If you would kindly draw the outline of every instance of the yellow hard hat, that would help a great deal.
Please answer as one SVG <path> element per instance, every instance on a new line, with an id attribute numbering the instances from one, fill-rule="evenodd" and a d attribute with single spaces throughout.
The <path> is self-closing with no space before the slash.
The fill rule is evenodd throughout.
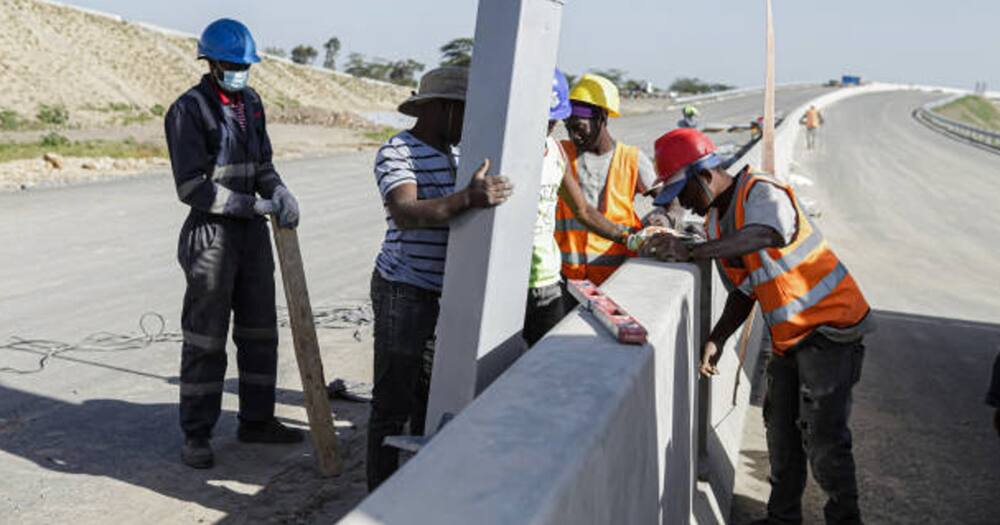
<path id="1" fill-rule="evenodd" d="M 609 79 L 593 74 L 584 74 L 571 90 L 569 97 L 571 101 L 577 101 L 600 107 L 606 110 L 609 117 L 619 117 L 620 101 L 619 90 Z"/>

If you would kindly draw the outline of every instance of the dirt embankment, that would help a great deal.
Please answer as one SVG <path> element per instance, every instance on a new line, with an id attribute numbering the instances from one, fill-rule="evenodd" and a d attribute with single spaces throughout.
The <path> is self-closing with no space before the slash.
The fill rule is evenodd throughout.
<path id="1" fill-rule="evenodd" d="M 0 145 L 0 181 L 0 191 L 79 182 L 165 168 L 162 118 L 167 108 L 184 91 L 199 81 L 207 66 L 196 58 L 197 38 L 101 14 L 37 0 L 1 0 L 0 9 Z M 272 140 L 278 157 L 325 154 L 366 144 L 382 128 L 360 117 L 363 112 L 392 111 L 409 93 L 409 89 L 327 70 L 293 64 L 288 60 L 267 57 L 252 69 L 251 84 L 261 95 L 267 107 Z M 112 145 L 125 140 L 158 147 L 161 153 L 133 158 L 102 154 L 78 157 L 55 148 L 44 153 L 63 153 L 64 162 L 52 163 L 33 153 L 40 144 L 51 142 L 98 141 Z"/>
<path id="2" fill-rule="evenodd" d="M 205 69 L 204 63 L 196 60 L 196 38 L 157 30 L 128 21 L 34 0 L 4 0 L 0 6 L 0 76 L 4 79 L 0 97 L 0 110 L 15 111 L 23 120 L 34 121 L 45 105 L 66 108 L 69 126 L 115 125 L 154 119 L 181 93 L 197 81 Z M 263 62 L 252 69 L 251 83 L 269 105 L 269 115 L 279 122 L 288 109 L 294 122 L 301 120 L 302 108 L 315 109 L 316 119 L 337 124 L 350 123 L 358 112 L 391 109 L 409 93 L 405 88 L 294 64 L 287 61 L 265 57 Z"/>

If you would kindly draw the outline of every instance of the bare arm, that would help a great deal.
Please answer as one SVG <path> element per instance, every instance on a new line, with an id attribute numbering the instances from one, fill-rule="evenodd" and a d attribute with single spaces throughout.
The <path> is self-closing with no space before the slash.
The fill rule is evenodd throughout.
<path id="1" fill-rule="evenodd" d="M 716 240 L 689 246 L 673 235 L 667 234 L 658 235 L 645 244 L 642 254 L 646 256 L 653 256 L 664 261 L 688 261 L 698 259 L 709 259 L 738 257 L 770 247 L 779 247 L 784 246 L 784 240 L 779 232 L 768 226 L 751 224 L 732 234 Z"/>
<path id="2" fill-rule="evenodd" d="M 441 198 L 419 200 L 416 184 L 402 184 L 389 193 L 386 204 L 392 219 L 400 229 L 414 229 L 445 225 L 451 220 L 472 208 L 487 208 L 501 204 L 512 194 L 513 186 L 506 177 L 498 176 L 486 177 L 490 164 L 488 158 L 477 170 L 468 187 Z"/>
<path id="3" fill-rule="evenodd" d="M 598 210 L 588 203 L 577 181 L 566 172 L 560 190 L 560 195 L 565 203 L 569 206 L 578 220 L 590 231 L 615 242 L 623 243 L 629 232 L 624 226 L 616 224 L 610 221 Z"/>
<path id="4" fill-rule="evenodd" d="M 718 373 L 717 365 L 726 342 L 739 327 L 744 323 L 751 313 L 755 300 L 738 290 L 733 290 L 729 294 L 720 318 L 711 332 L 702 352 L 699 370 L 702 376 L 710 377 Z"/>
<path id="5" fill-rule="evenodd" d="M 729 294 L 723 311 L 718 322 L 712 330 L 709 336 L 709 340 L 721 348 L 732 335 L 746 320 L 749 316 L 752 310 L 755 300 L 738 290 L 733 290 Z"/>
<path id="6" fill-rule="evenodd" d="M 752 224 L 720 239 L 699 244 L 690 249 L 690 259 L 708 259 L 737 257 L 771 247 L 780 247 L 784 245 L 784 240 L 779 232 L 768 226 Z"/>

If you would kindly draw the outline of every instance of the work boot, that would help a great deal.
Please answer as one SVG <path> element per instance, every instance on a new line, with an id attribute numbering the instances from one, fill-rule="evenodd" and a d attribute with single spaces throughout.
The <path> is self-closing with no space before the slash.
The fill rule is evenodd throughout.
<path id="1" fill-rule="evenodd" d="M 187 437 L 183 445 L 181 456 L 183 463 L 190 467 L 198 469 L 207 469 L 213 467 L 214 463 L 214 454 L 208 438 L 196 437 Z"/>
<path id="2" fill-rule="evenodd" d="M 301 442 L 304 438 L 304 433 L 300 430 L 292 428 L 286 426 L 276 419 L 273 418 L 267 421 L 259 422 L 240 420 L 237 436 L 239 441 L 247 443 L 288 444 Z"/>

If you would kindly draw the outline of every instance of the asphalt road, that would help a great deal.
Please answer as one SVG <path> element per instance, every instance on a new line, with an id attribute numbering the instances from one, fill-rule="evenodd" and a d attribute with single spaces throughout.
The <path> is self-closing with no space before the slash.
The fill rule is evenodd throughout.
<path id="1" fill-rule="evenodd" d="M 320 509 L 349 506 L 363 495 L 363 477 L 357 478 L 364 444 L 354 426 L 363 425 L 364 410 L 340 404 L 335 406 L 351 477 L 334 489 L 309 475 L 308 445 L 285 447 L 244 446 L 234 442 L 235 366 L 231 366 L 223 416 L 216 433 L 217 468 L 195 473 L 178 463 L 179 435 L 176 410 L 179 343 L 161 343 L 139 350 L 111 353 L 73 353 L 50 359 L 40 373 L 0 373 L 0 516 L 21 523 L 192 522 L 202 520 L 253 521 L 254 515 L 299 517 L 300 508 Z M 177 201 L 170 176 L 161 174 L 67 188 L 0 194 L 0 247 L 0 345 L 14 337 L 75 342 L 94 332 L 134 332 L 142 312 L 162 313 L 169 331 L 177 331 L 184 282 L 175 258 L 177 234 L 187 210 Z M 312 301 L 316 307 L 365 303 L 372 264 L 384 231 L 382 209 L 371 174 L 373 150 L 327 158 L 279 162 L 278 169 L 301 202 L 303 218 L 299 233 Z M 327 376 L 370 381 L 371 351 L 369 339 L 354 340 L 350 331 L 320 331 Z M 278 415 L 291 423 L 304 423 L 300 387 L 287 330 L 282 330 Z M 675 124 L 678 114 L 652 114 L 613 120 L 612 130 L 619 139 L 651 150 L 652 141 Z M 701 105 L 704 122 L 746 122 L 760 114 L 760 95 Z M 0 368 L 36 369 L 38 354 L 0 348 Z M 779 92 L 778 108 L 790 109 L 825 91 L 815 88 Z M 316 495 L 326 491 L 331 504 Z"/>
<path id="2" fill-rule="evenodd" d="M 819 134 L 817 150 L 807 151 L 799 144 L 796 170 L 816 183 L 799 192 L 817 202 L 822 213 L 817 223 L 858 281 L 875 311 L 879 330 L 868 338 L 863 377 L 856 389 L 852 422 L 863 512 L 868 523 L 1000 524 L 1000 440 L 991 426 L 991 411 L 983 403 L 994 357 L 1000 350 L 1000 266 L 997 262 L 1000 214 L 995 201 L 1000 192 L 999 156 L 952 140 L 924 127 L 909 116 L 914 108 L 942 95 L 898 92 L 850 98 L 825 111 L 826 125 Z M 738 522 L 764 513 L 760 500 L 766 497 L 767 455 L 759 412 L 748 420 L 735 514 Z M 806 523 L 822 523 L 822 496 L 812 483 L 807 492 Z"/>

